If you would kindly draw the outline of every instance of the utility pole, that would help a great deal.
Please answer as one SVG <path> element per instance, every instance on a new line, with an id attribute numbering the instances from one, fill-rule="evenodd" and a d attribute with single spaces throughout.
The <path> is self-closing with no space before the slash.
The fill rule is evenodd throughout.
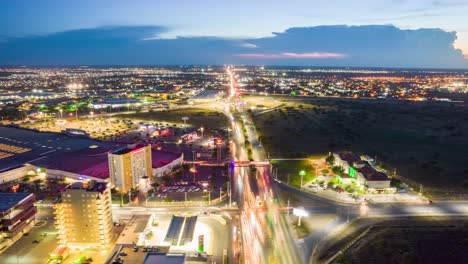
<path id="1" fill-rule="evenodd" d="M 231 181 L 231 167 L 228 166 L 228 176 L 229 178 L 227 184 L 228 184 L 227 188 L 229 197 L 229 205 L 231 208 L 232 204 L 232 198 Z"/>
<path id="2" fill-rule="evenodd" d="M 287 209 L 287 214 L 289 217 L 290 211 L 290 201 L 288 197 L 287 203 L 287 207 L 288 211 Z"/>
<path id="3" fill-rule="evenodd" d="M 229 201 L 229 205 L 231 208 L 232 204 L 231 185 L 229 181 L 228 184 L 228 189 Z"/>
<path id="4" fill-rule="evenodd" d="M 185 203 L 187 203 L 187 192 L 185 192 Z"/>
<path id="5" fill-rule="evenodd" d="M 195 162 L 194 164 L 195 158 L 195 152 L 196 151 L 192 150 L 192 168 L 193 182 L 195 182 Z"/>
<path id="6" fill-rule="evenodd" d="M 222 191 L 222 187 L 220 187 L 219 199 L 221 202 Z"/>
<path id="7" fill-rule="evenodd" d="M 221 145 L 218 145 L 217 148 L 217 162 L 219 163 L 221 160 Z"/>

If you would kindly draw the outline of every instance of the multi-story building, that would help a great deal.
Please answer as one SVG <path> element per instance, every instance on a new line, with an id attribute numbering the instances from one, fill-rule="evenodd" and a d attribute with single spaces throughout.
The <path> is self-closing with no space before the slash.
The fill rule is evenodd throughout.
<path id="1" fill-rule="evenodd" d="M 130 146 L 117 150 L 108 154 L 109 166 L 109 174 L 112 185 L 125 192 L 132 188 L 137 187 L 145 178 L 152 177 L 152 168 L 151 145 L 130 145 Z"/>
<path id="2" fill-rule="evenodd" d="M 25 233 L 29 231 L 33 227 L 36 222 L 36 218 L 37 208 L 34 206 L 35 198 L 34 194 L 26 193 L 0 193 L 0 218 L 1 216 L 0 225 L 0 253 L 20 238 Z"/>
<path id="3" fill-rule="evenodd" d="M 60 244 L 72 248 L 99 248 L 104 249 L 108 248 L 110 243 L 113 238 L 111 209 L 111 195 L 108 183 L 100 182 L 92 182 L 89 184 L 86 182 L 75 182 L 65 189 L 63 193 L 61 202 L 56 205 L 56 224 L 59 235 Z"/>

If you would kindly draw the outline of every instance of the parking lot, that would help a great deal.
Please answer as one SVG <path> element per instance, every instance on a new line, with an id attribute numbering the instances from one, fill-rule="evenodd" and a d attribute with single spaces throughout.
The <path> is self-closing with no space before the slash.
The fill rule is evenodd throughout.
<path id="1" fill-rule="evenodd" d="M 55 229 L 52 221 L 47 221 L 44 225 L 32 228 L 29 233 L 21 238 L 0 255 L 0 263 L 5 264 L 45 264 L 49 259 L 49 255 L 58 245 L 57 233 Z"/>
<path id="2" fill-rule="evenodd" d="M 205 188 L 202 184 L 187 182 L 179 182 L 174 185 L 162 186 L 156 188 L 154 193 L 150 197 L 149 201 L 165 201 L 169 200 L 180 201 L 184 201 L 187 197 L 187 200 L 202 200 L 204 196 L 207 199 L 209 189 L 205 185 Z M 211 192 L 211 198 L 213 199 L 219 196 L 219 189 L 216 193 L 216 195 L 214 191 Z"/>

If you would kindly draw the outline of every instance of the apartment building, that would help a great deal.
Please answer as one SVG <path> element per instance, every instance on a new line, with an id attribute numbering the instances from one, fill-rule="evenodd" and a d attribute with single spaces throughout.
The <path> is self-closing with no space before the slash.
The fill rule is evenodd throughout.
<path id="1" fill-rule="evenodd" d="M 108 183 L 100 182 L 75 182 L 65 189 L 63 193 L 61 202 L 56 205 L 55 214 L 56 212 L 56 225 L 59 235 L 60 245 L 67 246 L 71 248 L 93 248 L 108 249 L 113 237 L 111 207 L 111 195 Z"/>
<path id="2" fill-rule="evenodd" d="M 37 208 L 34 206 L 35 198 L 34 194 L 26 193 L 0 193 L 0 253 L 19 239 L 22 235 L 30 230 L 36 222 Z"/>

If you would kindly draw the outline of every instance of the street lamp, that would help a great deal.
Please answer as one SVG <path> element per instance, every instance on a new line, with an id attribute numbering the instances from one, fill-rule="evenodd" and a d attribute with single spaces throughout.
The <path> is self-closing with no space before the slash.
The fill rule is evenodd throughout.
<path id="1" fill-rule="evenodd" d="M 186 126 L 186 122 L 189 118 L 185 116 L 181 118 L 183 120 L 184 124 L 184 126 Z"/>
<path id="2" fill-rule="evenodd" d="M 302 169 L 299 173 L 299 174 L 301 177 L 301 181 L 300 188 L 302 188 L 303 184 L 303 178 L 306 174 L 307 173 L 303 170 Z"/>
<path id="3" fill-rule="evenodd" d="M 200 129 L 201 133 L 201 137 L 203 138 L 204 127 L 202 126 Z"/>
<path id="4" fill-rule="evenodd" d="M 62 115 L 63 111 L 63 109 L 59 109 L 60 114 L 60 118 L 63 119 Z"/>

